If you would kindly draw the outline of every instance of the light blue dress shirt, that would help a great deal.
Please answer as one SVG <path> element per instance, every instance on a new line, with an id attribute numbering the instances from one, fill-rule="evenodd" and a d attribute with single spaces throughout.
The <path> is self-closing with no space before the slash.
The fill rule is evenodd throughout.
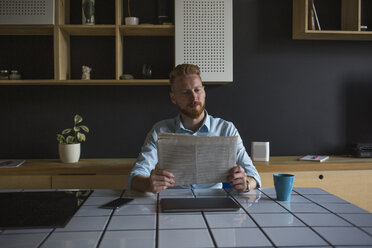
<path id="1" fill-rule="evenodd" d="M 161 121 L 155 124 L 147 135 L 146 139 L 135 164 L 128 177 L 127 183 L 127 187 L 130 191 L 132 178 L 137 175 L 150 176 L 151 170 L 153 170 L 158 162 L 157 145 L 158 133 L 179 133 L 200 136 L 238 136 L 237 153 L 236 164 L 243 167 L 247 175 L 254 178 L 257 183 L 257 187 L 260 187 L 261 183 L 260 177 L 249 156 L 246 151 L 241 138 L 236 128 L 233 123 L 224 120 L 220 118 L 214 118 L 205 111 L 206 115 L 202 124 L 198 131 L 194 132 L 185 128 L 182 123 L 179 115 L 174 118 Z M 222 183 L 215 184 L 200 184 L 177 186 L 177 188 L 222 188 Z"/>

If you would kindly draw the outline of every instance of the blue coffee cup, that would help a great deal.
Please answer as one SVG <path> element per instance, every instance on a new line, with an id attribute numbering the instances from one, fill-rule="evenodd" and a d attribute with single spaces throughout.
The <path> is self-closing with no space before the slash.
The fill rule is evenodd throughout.
<path id="1" fill-rule="evenodd" d="M 293 188 L 294 182 L 294 175 L 288 174 L 274 174 L 273 176 L 274 184 L 278 201 L 288 201 L 290 200 L 290 196 Z"/>

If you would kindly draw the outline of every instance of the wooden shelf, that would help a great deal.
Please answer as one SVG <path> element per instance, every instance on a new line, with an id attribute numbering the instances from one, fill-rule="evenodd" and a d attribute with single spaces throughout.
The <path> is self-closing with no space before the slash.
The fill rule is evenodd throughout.
<path id="1" fill-rule="evenodd" d="M 174 25 L 159 25 L 143 24 L 145 25 L 140 25 L 132 26 L 122 25 L 119 27 L 120 31 L 121 34 L 125 36 L 174 36 L 175 30 L 175 29 Z"/>
<path id="2" fill-rule="evenodd" d="M 131 85 L 135 86 L 146 85 L 168 85 L 170 80 L 166 79 L 144 79 L 122 80 L 105 79 L 91 80 L 54 80 L 51 79 L 47 80 L 0 80 L 0 85 Z M 222 85 L 227 84 L 230 82 L 204 82 L 203 85 Z"/>
<path id="3" fill-rule="evenodd" d="M 62 30 L 66 32 L 70 35 L 77 36 L 115 36 L 115 25 L 62 25 L 60 26 L 61 30 Z"/>
<path id="4" fill-rule="evenodd" d="M 0 35 L 53 35 L 53 33 L 54 25 L 0 25 Z"/>
<path id="5" fill-rule="evenodd" d="M 361 0 L 341 0 L 341 19 L 340 21 L 342 30 L 313 30 L 309 29 L 308 16 L 309 18 L 309 0 L 293 0 L 293 39 L 306 40 L 372 40 L 372 31 L 361 31 Z"/>

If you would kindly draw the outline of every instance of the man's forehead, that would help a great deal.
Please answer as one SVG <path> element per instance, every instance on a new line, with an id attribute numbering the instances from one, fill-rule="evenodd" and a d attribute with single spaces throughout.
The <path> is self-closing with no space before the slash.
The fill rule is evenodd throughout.
<path id="1" fill-rule="evenodd" d="M 202 83 L 199 76 L 195 74 L 191 74 L 191 75 L 184 76 L 176 78 L 174 83 L 173 86 L 178 89 L 187 89 L 194 88 L 203 87 Z"/>

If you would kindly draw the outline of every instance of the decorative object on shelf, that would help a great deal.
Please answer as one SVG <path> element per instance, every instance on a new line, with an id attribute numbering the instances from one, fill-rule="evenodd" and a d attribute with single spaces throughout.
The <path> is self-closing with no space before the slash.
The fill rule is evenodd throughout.
<path id="1" fill-rule="evenodd" d="M 152 69 L 150 64 L 143 64 L 142 71 L 142 75 L 144 79 L 147 79 L 151 78 L 152 73 Z"/>
<path id="2" fill-rule="evenodd" d="M 90 25 L 94 25 L 95 23 L 95 0 L 82 0 L 82 23 L 85 24 Z"/>
<path id="3" fill-rule="evenodd" d="M 12 80 L 20 80 L 21 78 L 21 74 L 17 71 L 19 70 L 11 70 L 11 74 L 9 75 L 9 79 Z"/>
<path id="4" fill-rule="evenodd" d="M 321 30 L 321 29 L 317 13 L 315 6 L 314 0 L 309 0 L 309 6 L 308 23 L 308 30 Z"/>
<path id="5" fill-rule="evenodd" d="M 120 79 L 125 80 L 130 80 L 134 79 L 134 76 L 130 74 L 124 74 L 120 76 Z"/>
<path id="6" fill-rule="evenodd" d="M 82 80 L 90 80 L 90 73 L 92 70 L 93 69 L 87 66 L 83 65 L 82 68 Z"/>
<path id="7" fill-rule="evenodd" d="M 78 125 L 84 120 L 80 115 L 76 114 L 74 117 L 74 126 L 71 128 L 64 129 L 61 134 L 57 134 L 57 139 L 59 142 L 59 155 L 62 162 L 67 163 L 74 163 L 79 161 L 80 155 L 80 142 L 86 141 L 86 136 L 81 131 L 89 132 L 89 128 L 84 125 Z M 68 135 L 72 131 L 75 133 L 73 135 Z M 64 136 L 67 135 L 67 137 Z"/>
<path id="8" fill-rule="evenodd" d="M 368 26 L 366 25 L 361 25 L 361 31 L 368 31 Z"/>
<path id="9" fill-rule="evenodd" d="M 172 5 L 173 0 L 157 0 L 158 10 L 158 24 L 160 24 L 167 25 L 172 24 L 171 13 L 172 6 L 174 8 Z"/>
<path id="10" fill-rule="evenodd" d="M 132 17 L 131 15 L 130 4 L 130 0 L 128 0 L 127 4 L 128 2 L 127 10 L 128 8 L 128 17 L 125 17 L 125 25 L 138 25 L 139 23 L 139 18 L 137 17 Z"/>
<path id="11" fill-rule="evenodd" d="M 8 70 L 0 70 L 0 80 L 9 80 L 9 74 Z"/>

